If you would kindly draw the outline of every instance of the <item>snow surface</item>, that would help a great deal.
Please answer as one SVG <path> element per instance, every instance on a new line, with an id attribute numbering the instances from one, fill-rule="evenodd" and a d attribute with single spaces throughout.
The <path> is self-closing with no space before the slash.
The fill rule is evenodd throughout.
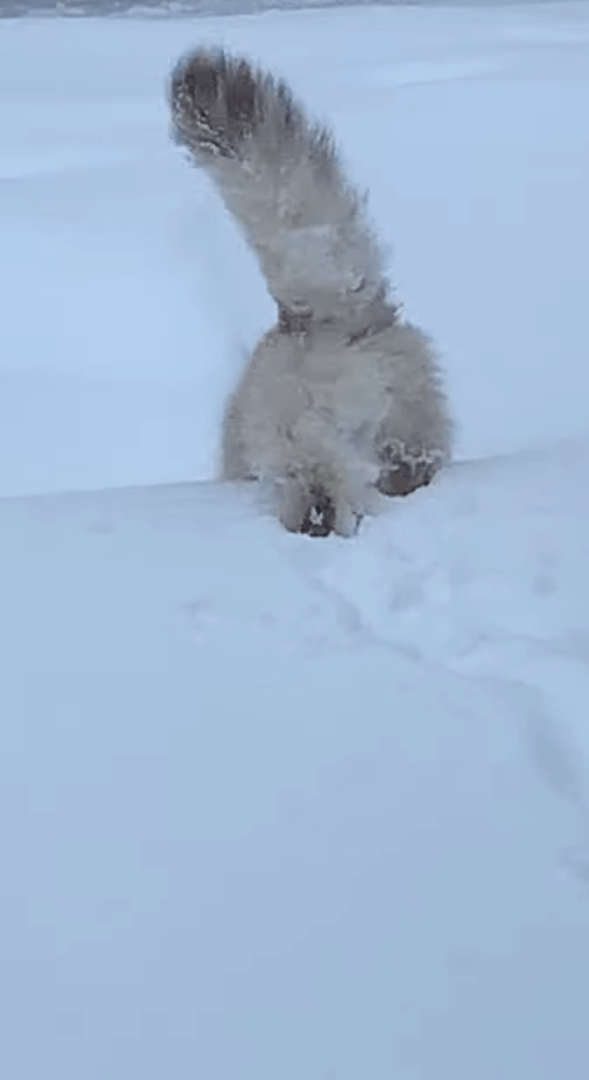
<path id="1" fill-rule="evenodd" d="M 363 9 L 199 21 L 100 20 L 2 22 L 0 42 L 0 701 L 0 1075 L 8 1080 L 535 1080 L 586 1080 L 589 1056 L 589 502 L 589 349 L 585 327 L 589 212 L 589 3 L 507 9 Z M 444 353 L 459 431 L 458 460 L 429 490 L 390 504 L 352 540 L 311 540 L 281 531 L 259 491 L 213 483 L 221 410 L 249 346 L 274 315 L 255 264 L 211 189 L 168 142 L 163 84 L 171 63 L 186 46 L 203 39 L 245 50 L 283 72 L 316 111 L 335 125 L 356 179 L 371 189 L 373 215 L 391 248 L 391 270 L 408 312 L 433 332 Z"/>

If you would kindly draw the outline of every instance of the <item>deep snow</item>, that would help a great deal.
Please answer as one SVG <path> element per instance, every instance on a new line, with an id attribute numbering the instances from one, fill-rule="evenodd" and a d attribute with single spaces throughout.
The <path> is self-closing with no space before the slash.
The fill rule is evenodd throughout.
<path id="1" fill-rule="evenodd" d="M 589 574 L 589 393 L 585 300 L 589 170 L 589 3 L 491 10 L 364 9 L 200 21 L 99 20 L 3 22 L 0 29 L 0 508 L 0 1074 L 13 1080 L 254 1079 L 585 1080 L 589 1047 Z M 317 112 L 334 123 L 356 179 L 370 187 L 373 213 L 391 248 L 391 270 L 408 312 L 431 330 L 443 349 L 459 431 L 458 460 L 430 489 L 388 505 L 350 541 L 296 538 L 281 531 L 260 492 L 213 483 L 221 407 L 247 349 L 274 314 L 255 265 L 210 188 L 168 143 L 163 82 L 179 51 L 202 37 L 244 49 L 282 71 Z"/>

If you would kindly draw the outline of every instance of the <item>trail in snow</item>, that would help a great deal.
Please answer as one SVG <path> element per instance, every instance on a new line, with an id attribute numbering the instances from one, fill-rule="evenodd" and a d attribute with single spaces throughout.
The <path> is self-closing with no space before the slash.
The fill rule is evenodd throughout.
<path id="1" fill-rule="evenodd" d="M 408 314 L 433 333 L 447 365 L 458 430 L 458 456 L 468 458 L 508 452 L 555 439 L 583 436 L 589 422 L 584 305 L 584 254 L 589 246 L 589 224 L 584 210 L 589 151 L 582 135 L 588 93 L 586 4 L 568 3 L 501 10 L 411 9 L 297 13 L 224 20 L 19 20 L 2 23 L 0 86 L 0 212 L 2 216 L 3 346 L 0 358 L 0 492 L 7 494 L 210 478 L 214 475 L 221 411 L 248 348 L 275 316 L 258 269 L 210 188 L 169 143 L 164 84 L 176 57 L 197 39 L 224 42 L 283 72 L 315 113 L 333 124 L 355 180 L 370 190 L 372 213 L 390 251 L 391 274 Z"/>

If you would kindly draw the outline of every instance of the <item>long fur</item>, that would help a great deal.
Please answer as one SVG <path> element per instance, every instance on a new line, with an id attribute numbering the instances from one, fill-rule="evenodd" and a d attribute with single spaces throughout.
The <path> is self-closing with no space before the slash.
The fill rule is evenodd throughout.
<path id="1" fill-rule="evenodd" d="M 270 291 L 278 306 L 278 324 L 260 340 L 226 409 L 223 437 L 223 474 L 230 479 L 258 478 L 275 480 L 280 496 L 280 517 L 287 529 L 318 535 L 353 533 L 360 518 L 375 505 L 375 489 L 386 495 L 405 494 L 428 482 L 451 453 L 451 425 L 437 360 L 428 339 L 415 327 L 401 321 L 384 276 L 381 251 L 365 215 L 365 201 L 348 182 L 331 134 L 326 128 L 311 122 L 284 82 L 221 50 L 201 48 L 179 61 L 171 76 L 170 99 L 174 138 L 188 149 L 194 163 L 208 173 L 257 254 Z"/>

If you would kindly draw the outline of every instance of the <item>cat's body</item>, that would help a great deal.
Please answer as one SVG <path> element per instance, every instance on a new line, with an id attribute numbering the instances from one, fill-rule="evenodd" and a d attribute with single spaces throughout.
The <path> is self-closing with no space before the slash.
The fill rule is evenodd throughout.
<path id="1" fill-rule="evenodd" d="M 376 489 L 385 494 L 405 494 L 428 482 L 450 455 L 451 426 L 437 362 L 428 340 L 417 328 L 401 321 L 388 293 L 379 247 L 365 219 L 363 201 L 348 184 L 328 131 L 310 122 L 283 82 L 219 51 L 200 50 L 179 62 L 172 76 L 171 101 L 175 138 L 189 149 L 196 164 L 208 171 L 257 254 L 279 312 L 278 324 L 260 340 L 228 405 L 223 430 L 223 475 L 229 479 L 259 478 L 275 481 L 279 494 L 281 520 L 288 529 L 317 535 L 353 533 L 360 518 L 374 506 Z"/>

